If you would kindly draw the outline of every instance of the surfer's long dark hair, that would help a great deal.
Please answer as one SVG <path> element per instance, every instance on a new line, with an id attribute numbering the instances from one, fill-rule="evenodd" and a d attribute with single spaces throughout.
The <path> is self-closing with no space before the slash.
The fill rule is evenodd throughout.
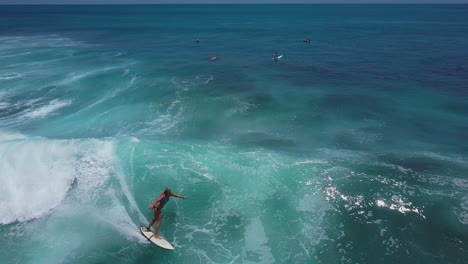
<path id="1" fill-rule="evenodd" d="M 172 193 L 170 188 L 169 187 L 164 190 L 164 194 L 166 197 L 167 199 L 171 194 Z"/>

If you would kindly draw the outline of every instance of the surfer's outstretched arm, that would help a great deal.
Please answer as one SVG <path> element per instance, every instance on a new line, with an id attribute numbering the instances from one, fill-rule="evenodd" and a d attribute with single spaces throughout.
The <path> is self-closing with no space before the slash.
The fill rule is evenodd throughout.
<path id="1" fill-rule="evenodd" d="M 175 194 L 172 193 L 171 196 L 172 196 L 183 199 L 187 199 L 187 197 L 183 196 L 182 196 Z"/>

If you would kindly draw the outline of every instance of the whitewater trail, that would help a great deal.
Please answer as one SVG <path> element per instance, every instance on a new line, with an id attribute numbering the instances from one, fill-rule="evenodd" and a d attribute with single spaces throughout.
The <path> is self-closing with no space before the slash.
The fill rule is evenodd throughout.
<path id="1" fill-rule="evenodd" d="M 65 207 L 73 204 L 77 208 L 98 207 L 101 211 L 96 218 L 106 222 L 128 237 L 140 238 L 139 234 L 135 231 L 138 225 L 146 220 L 138 207 L 119 161 L 115 155 L 115 142 L 108 140 L 87 139 L 83 140 L 52 140 L 38 137 L 32 138 L 16 133 L 0 133 L 0 158 L 3 162 L 0 166 L 0 184 L 1 188 L 0 197 L 0 223 L 4 225 L 16 222 L 22 223 L 36 218 L 47 217 L 50 213 L 66 203 Z M 127 212 L 123 203 L 116 193 L 123 193 L 125 198 L 130 203 L 130 209 L 137 218 L 137 224 Z M 110 204 L 103 207 L 98 201 L 109 197 Z M 117 185 L 110 184 L 114 178 L 118 181 Z M 69 194 L 73 190 L 77 195 Z"/>

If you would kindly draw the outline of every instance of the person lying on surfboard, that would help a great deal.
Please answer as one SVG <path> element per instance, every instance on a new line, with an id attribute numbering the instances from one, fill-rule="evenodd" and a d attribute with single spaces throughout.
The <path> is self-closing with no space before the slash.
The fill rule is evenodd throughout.
<path id="1" fill-rule="evenodd" d="M 273 58 L 274 58 L 275 62 L 276 61 L 278 60 L 278 56 L 279 56 L 277 52 L 276 52 Z"/>
<path id="2" fill-rule="evenodd" d="M 173 196 L 178 198 L 187 199 L 187 197 L 182 196 L 172 193 L 172 191 L 170 188 L 166 188 L 162 194 L 150 205 L 149 210 L 154 210 L 154 218 L 149 224 L 146 228 L 149 232 L 151 230 L 151 226 L 157 221 L 158 223 L 155 230 L 154 235 L 154 237 L 159 239 L 160 238 L 158 234 L 162 221 L 162 214 L 161 210 L 166 204 L 169 200 L 170 197 Z"/>

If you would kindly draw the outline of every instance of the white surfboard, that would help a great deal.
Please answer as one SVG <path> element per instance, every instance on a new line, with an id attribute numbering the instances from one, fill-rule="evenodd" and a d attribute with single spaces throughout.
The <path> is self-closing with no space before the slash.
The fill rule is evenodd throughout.
<path id="1" fill-rule="evenodd" d="M 277 58 L 278 60 L 283 58 L 283 55 L 279 55 Z M 275 60 L 274 56 L 272 59 L 273 60 Z"/>
<path id="2" fill-rule="evenodd" d="M 140 227 L 140 230 L 143 236 L 145 236 L 149 241 L 155 245 L 164 249 L 170 250 L 174 250 L 174 247 L 167 241 L 163 238 L 161 236 L 161 239 L 156 239 L 153 232 L 149 231 L 146 230 L 146 227 Z"/>

